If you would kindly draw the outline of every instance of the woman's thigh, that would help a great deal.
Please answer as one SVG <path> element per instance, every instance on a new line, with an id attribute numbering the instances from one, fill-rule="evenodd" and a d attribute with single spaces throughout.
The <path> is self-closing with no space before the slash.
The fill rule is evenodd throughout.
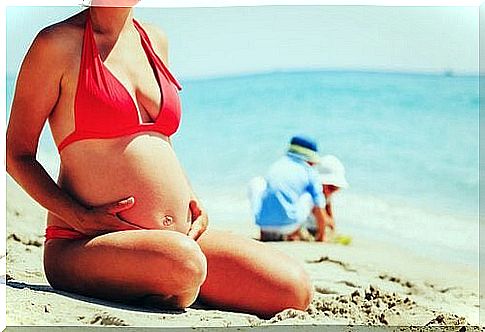
<path id="1" fill-rule="evenodd" d="M 122 300 L 131 299 L 138 299 L 148 296 L 157 296 L 168 299 L 174 296 L 182 296 L 186 298 L 182 306 L 190 304 L 197 294 L 198 290 L 206 275 L 206 261 L 197 243 L 183 234 L 171 231 L 145 230 L 135 230 L 110 233 L 87 240 L 50 240 L 46 243 L 44 255 L 44 264 L 47 277 L 52 286 L 56 288 L 97 297 Z"/>
<path id="2" fill-rule="evenodd" d="M 211 230 L 207 230 L 197 241 L 206 257 L 207 261 L 207 277 L 201 288 L 200 298 L 209 304 L 222 308 L 252 313 L 265 317 L 269 317 L 284 309 L 293 308 L 302 310 L 306 309 L 313 295 L 313 289 L 309 277 L 300 263 L 278 251 L 266 244 L 229 233 Z"/>

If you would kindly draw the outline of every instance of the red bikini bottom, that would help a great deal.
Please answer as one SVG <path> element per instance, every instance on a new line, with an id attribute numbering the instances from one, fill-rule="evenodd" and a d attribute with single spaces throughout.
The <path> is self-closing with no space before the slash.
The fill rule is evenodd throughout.
<path id="1" fill-rule="evenodd" d="M 46 229 L 45 235 L 46 241 L 50 240 L 51 239 L 80 239 L 87 238 L 90 236 L 86 236 L 86 235 L 72 229 L 59 227 L 57 226 L 48 226 Z"/>

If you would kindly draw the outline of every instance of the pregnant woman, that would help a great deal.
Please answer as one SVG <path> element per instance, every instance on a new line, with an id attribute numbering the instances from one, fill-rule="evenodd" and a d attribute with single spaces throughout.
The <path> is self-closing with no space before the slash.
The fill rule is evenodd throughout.
<path id="1" fill-rule="evenodd" d="M 193 192 L 171 145 L 170 137 L 178 129 L 181 113 L 178 91 L 182 88 L 167 68 L 167 41 L 163 33 L 155 27 L 138 22 L 133 17 L 133 2 L 126 7 L 105 7 L 95 2 L 87 9 L 63 21 L 43 29 L 36 37 L 23 62 L 18 79 L 7 132 L 7 171 L 35 200 L 48 210 L 44 263 L 47 279 L 54 288 L 101 298 L 126 301 L 139 300 L 165 307 L 182 308 L 189 306 L 198 298 L 208 304 L 219 308 L 247 312 L 267 317 L 287 308 L 306 309 L 312 297 L 312 285 L 300 264 L 262 243 L 207 228 L 207 216 Z M 54 182 L 36 158 L 39 137 L 47 119 L 59 151 L 61 163 L 58 181 Z"/>

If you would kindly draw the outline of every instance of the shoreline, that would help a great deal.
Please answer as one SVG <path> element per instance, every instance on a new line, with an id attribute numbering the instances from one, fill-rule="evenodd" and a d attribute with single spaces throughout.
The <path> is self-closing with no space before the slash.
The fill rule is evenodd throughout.
<path id="1" fill-rule="evenodd" d="M 337 231 L 363 241 L 381 243 L 383 247 L 394 247 L 415 256 L 446 264 L 459 265 L 470 268 L 478 265 L 478 219 L 471 216 L 464 216 L 460 214 L 450 214 L 434 209 L 425 209 L 415 206 L 409 202 L 398 203 L 397 197 L 388 201 L 381 197 L 344 192 L 334 199 L 334 211 L 337 222 Z M 234 229 L 241 233 L 254 238 L 259 236 L 259 230 L 251 219 L 249 202 L 245 190 L 238 190 L 233 192 L 225 191 L 214 197 L 205 192 L 201 197 L 211 197 L 213 201 L 204 203 L 211 217 L 211 223 L 217 227 L 229 230 Z M 447 229 L 443 229 L 443 223 Z"/>

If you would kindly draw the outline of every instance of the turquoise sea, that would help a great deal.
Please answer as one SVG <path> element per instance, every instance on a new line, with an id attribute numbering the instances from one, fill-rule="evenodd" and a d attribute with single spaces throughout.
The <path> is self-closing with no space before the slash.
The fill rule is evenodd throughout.
<path id="1" fill-rule="evenodd" d="M 478 76 L 461 76 L 429 74 L 328 71 L 303 71 L 299 72 L 277 72 L 194 80 L 182 80 L 183 119 L 180 130 L 173 138 L 175 149 L 193 185 L 215 220 L 229 223 L 239 218 L 251 223 L 246 194 L 247 183 L 254 176 L 264 174 L 271 163 L 284 153 L 289 139 L 293 134 L 302 133 L 314 136 L 318 141 L 322 155 L 329 153 L 339 157 L 345 165 L 350 188 L 339 193 L 335 200 L 337 227 L 353 236 L 373 237 L 413 249 L 417 252 L 447 260 L 475 264 L 478 258 L 478 129 Z M 41 140 L 39 158 L 55 178 L 57 171 L 57 153 L 47 129 Z M 7 81 L 7 110 L 11 102 L 14 80 Z"/>

